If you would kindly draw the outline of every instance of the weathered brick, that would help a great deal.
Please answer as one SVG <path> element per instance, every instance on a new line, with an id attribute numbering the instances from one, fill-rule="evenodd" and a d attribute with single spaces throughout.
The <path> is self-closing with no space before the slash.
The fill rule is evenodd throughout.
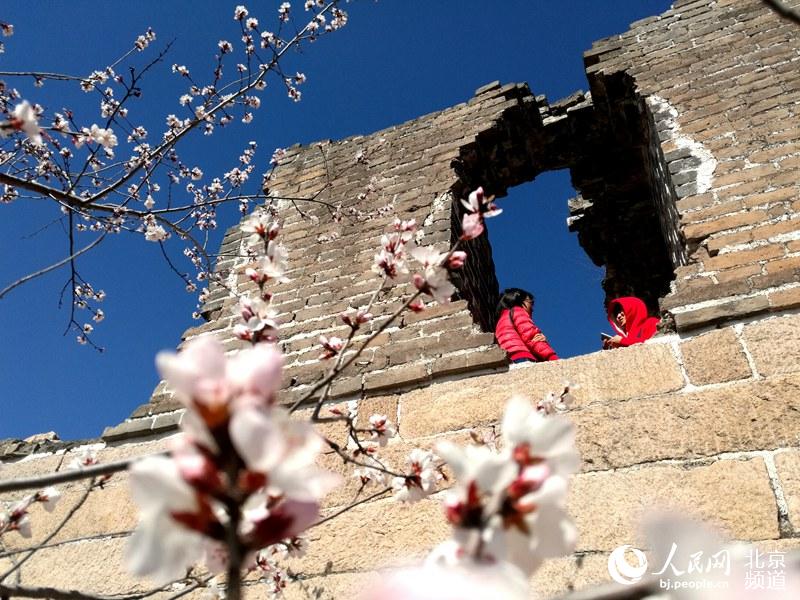
<path id="1" fill-rule="evenodd" d="M 719 270 L 761 261 L 766 261 L 784 255 L 784 249 L 779 245 L 768 245 L 749 250 L 735 251 L 719 255 L 704 261 L 704 265 L 708 271 Z"/>
<path id="2" fill-rule="evenodd" d="M 572 383 L 580 386 L 575 392 L 577 406 L 581 406 L 593 402 L 608 402 L 658 394 L 679 389 L 683 386 L 683 379 L 675 359 L 667 345 L 653 344 L 596 353 L 565 360 L 534 364 L 501 374 L 437 384 L 405 394 L 401 399 L 401 435 L 408 438 L 432 435 L 436 433 L 491 423 L 499 419 L 507 401 L 513 394 L 521 394 L 537 400 L 549 392 L 562 390 L 564 378 L 570 378 Z M 643 379 L 639 374 L 659 372 L 659 378 Z"/>
<path id="3" fill-rule="evenodd" d="M 89 540 L 76 544 L 69 544 L 45 548 L 36 553 L 21 569 L 22 580 L 26 582 L 34 582 L 37 586 L 79 590 L 92 594 L 111 595 L 125 595 L 154 588 L 153 582 L 131 576 L 125 564 L 123 553 L 127 538 L 116 538 Z"/>
<path id="4" fill-rule="evenodd" d="M 769 302 L 771 310 L 777 311 L 794 308 L 800 306 L 800 286 L 786 289 L 773 292 L 768 295 Z"/>
<path id="5" fill-rule="evenodd" d="M 715 455 L 726 452 L 749 451 L 793 446 L 800 430 L 800 398 L 796 395 L 800 379 L 797 375 L 774 376 L 762 382 L 744 382 L 718 389 L 706 389 L 691 393 L 666 395 L 626 402 L 592 405 L 569 414 L 577 428 L 577 444 L 584 462 L 584 470 L 602 470 L 667 459 L 689 459 Z"/>
<path id="6" fill-rule="evenodd" d="M 401 566 L 412 564 L 424 556 L 436 545 L 449 535 L 450 527 L 444 518 L 440 502 L 435 499 L 427 499 L 412 505 L 408 505 L 389 500 L 368 503 L 357 507 L 335 519 L 309 531 L 309 553 L 295 566 L 307 574 L 321 574 L 328 571 L 349 571 Z M 359 531 L 359 544 L 353 544 L 350 536 L 340 535 L 342 531 Z M 363 523 L 369 523 L 370 527 L 363 527 Z"/>
<path id="7" fill-rule="evenodd" d="M 687 516 L 693 516 L 717 527 L 736 540 L 758 540 L 775 539 L 779 536 L 776 504 L 763 459 L 756 458 L 748 460 L 720 460 L 708 465 L 691 468 L 669 465 L 654 465 L 628 471 L 579 474 L 572 479 L 568 506 L 575 519 L 579 532 L 578 551 L 611 550 L 623 544 L 644 545 L 638 528 L 645 514 L 659 508 L 676 510 Z"/>
<path id="8" fill-rule="evenodd" d="M 743 339 L 755 362 L 758 372 L 763 375 L 772 375 L 782 373 L 790 373 L 800 370 L 800 362 L 796 359 L 800 353 L 800 316 L 790 315 L 791 316 L 769 318 L 762 321 L 745 326 L 743 333 Z"/>
<path id="9" fill-rule="evenodd" d="M 378 372 L 369 373 L 365 375 L 364 384 L 364 391 L 370 393 L 385 390 L 390 388 L 419 385 L 430 381 L 430 375 L 428 371 L 428 367 L 424 364 L 409 364 L 407 365 Z"/>
<path id="10" fill-rule="evenodd" d="M 765 311 L 769 309 L 769 302 L 765 294 L 747 298 L 737 299 L 729 301 L 723 301 L 718 304 L 674 313 L 675 322 L 679 330 L 686 330 L 696 327 L 720 322 L 734 318 L 739 318 Z"/>
<path id="11" fill-rule="evenodd" d="M 743 350 L 731 327 L 692 338 L 682 343 L 680 349 L 684 359 L 684 364 L 691 382 L 696 385 L 701 385 L 725 382 L 749 377 L 751 373 L 750 368 Z"/>

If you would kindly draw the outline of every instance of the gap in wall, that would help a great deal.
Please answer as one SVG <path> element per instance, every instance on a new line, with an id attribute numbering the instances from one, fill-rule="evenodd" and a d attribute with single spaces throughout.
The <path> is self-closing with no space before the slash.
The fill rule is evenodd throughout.
<path id="1" fill-rule="evenodd" d="M 571 187 L 569 170 L 543 172 L 533 181 L 509 188 L 508 195 L 497 201 L 504 213 L 487 221 L 495 269 L 501 290 L 507 287 L 521 287 L 535 294 L 534 321 L 542 330 L 560 357 L 569 357 L 589 353 L 600 349 L 599 332 L 610 330 L 604 313 L 603 268 L 595 266 L 578 243 L 577 234 L 569 232 L 566 221 L 568 214 L 567 200 L 578 193 Z"/>

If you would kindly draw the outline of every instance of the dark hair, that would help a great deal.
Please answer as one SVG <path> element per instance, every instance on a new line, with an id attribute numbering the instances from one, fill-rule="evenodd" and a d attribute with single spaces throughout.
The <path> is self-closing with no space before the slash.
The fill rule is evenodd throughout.
<path id="1" fill-rule="evenodd" d="M 535 299 L 533 294 L 523 289 L 517 288 L 507 288 L 502 294 L 497 306 L 497 318 L 498 320 L 503 310 L 521 306 L 526 299 L 530 298 L 533 303 Z"/>
<path id="2" fill-rule="evenodd" d="M 613 302 L 611 306 L 611 313 L 615 318 L 617 317 L 619 313 L 623 313 L 624 312 L 624 308 L 621 303 L 617 302 Z"/>

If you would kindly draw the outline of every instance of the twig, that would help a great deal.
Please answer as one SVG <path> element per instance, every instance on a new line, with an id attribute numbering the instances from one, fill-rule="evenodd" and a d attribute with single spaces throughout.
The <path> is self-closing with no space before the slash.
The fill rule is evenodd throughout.
<path id="1" fill-rule="evenodd" d="M 41 544 L 39 547 L 43 549 L 59 547 L 67 544 L 71 544 L 77 541 L 82 542 L 103 539 L 114 539 L 127 537 L 131 534 L 131 530 L 126 530 L 107 533 L 102 533 L 76 538 L 62 540 L 46 544 Z M 9 550 L 0 548 L 0 559 L 6 558 L 10 559 L 15 556 L 23 553 L 29 550 L 29 548 L 22 548 L 13 550 Z"/>
<path id="2" fill-rule="evenodd" d="M 797 11 L 788 7 L 779 0 L 762 0 L 763 3 L 783 18 L 800 26 L 800 12 Z"/>
<path id="3" fill-rule="evenodd" d="M 309 529 L 318 526 L 339 516 L 355 507 L 370 501 L 392 491 L 392 487 L 388 487 L 372 495 L 362 499 L 347 506 L 334 513 L 319 520 L 307 528 Z"/>
<path id="4" fill-rule="evenodd" d="M 4 581 L 7 577 L 16 571 L 45 545 L 56 536 L 66 525 L 85 502 L 94 488 L 94 480 L 92 480 L 89 485 L 80 498 L 73 506 L 64 517 L 59 524 L 41 543 L 36 545 L 28 554 L 18 561 L 4 573 L 0 577 L 0 582 Z"/>
<path id="5" fill-rule="evenodd" d="M 356 352 L 338 368 L 333 370 L 302 397 L 298 400 L 289 408 L 289 412 L 293 412 L 312 397 L 318 391 L 330 383 L 339 373 L 343 371 L 358 358 L 368 344 L 372 341 L 390 325 L 402 312 L 423 293 L 418 290 L 374 332 L 370 336 Z"/>
<path id="6" fill-rule="evenodd" d="M 0 493 L 41 488 L 68 482 L 83 480 L 127 470 L 135 461 L 151 456 L 165 456 L 169 453 L 158 453 L 141 457 L 87 467 L 77 470 L 59 472 L 41 476 L 0 481 Z"/>
<path id="7" fill-rule="evenodd" d="M 106 234 L 104 233 L 86 246 L 60 261 L 33 273 L 29 274 L 10 284 L 0 292 L 0 300 L 9 292 L 26 282 L 48 273 L 72 262 L 75 258 L 97 246 L 104 238 Z"/>
<path id="8" fill-rule="evenodd" d="M 108 596 L 91 594 L 74 590 L 67 590 L 45 587 L 37 587 L 17 585 L 8 585 L 0 584 L 0 597 L 4 598 L 21 597 L 60 600 L 138 600 L 147 596 L 149 594 L 140 594 L 121 596 Z"/>

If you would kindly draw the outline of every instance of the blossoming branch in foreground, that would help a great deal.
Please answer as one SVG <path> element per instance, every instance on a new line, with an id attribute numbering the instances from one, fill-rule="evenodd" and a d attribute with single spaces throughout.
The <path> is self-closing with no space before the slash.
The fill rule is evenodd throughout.
<path id="1" fill-rule="evenodd" d="M 10 505 L 5 506 L 0 506 L 0 536 L 7 532 L 14 531 L 18 532 L 22 537 L 29 538 L 32 536 L 32 529 L 29 514 L 29 510 L 32 504 L 41 503 L 47 512 L 52 512 L 56 506 L 61 497 L 61 492 L 53 487 L 48 487 L 26 497 L 19 501 Z"/>
<path id="2" fill-rule="evenodd" d="M 478 187 L 477 189 L 470 193 L 467 200 L 462 200 L 461 204 L 467 210 L 462 219 L 462 240 L 470 240 L 478 237 L 484 232 L 484 219 L 499 215 L 502 211 L 493 202 L 494 196 L 486 197 L 482 187 Z"/>
<path id="3" fill-rule="evenodd" d="M 280 385 L 283 357 L 271 344 L 260 344 L 227 359 L 218 343 L 206 337 L 192 342 L 180 354 L 160 353 L 157 360 L 159 370 L 187 409 L 181 425 L 184 434 L 174 444 L 171 457 L 149 457 L 131 467 L 132 496 L 140 509 L 140 522 L 129 543 L 126 555 L 129 568 L 136 574 L 149 575 L 163 583 L 184 575 L 186 568 L 200 559 L 214 572 L 223 571 L 227 562 L 232 531 L 246 567 L 254 563 L 257 550 L 292 540 L 317 519 L 320 499 L 337 483 L 339 477 L 318 468 L 314 461 L 324 444 L 309 423 L 293 420 L 275 404 L 275 394 Z"/>
<path id="4" fill-rule="evenodd" d="M 509 401 L 502 423 L 502 450 L 496 451 L 485 445 L 461 448 L 447 442 L 437 444 L 437 453 L 451 466 L 457 483 L 445 501 L 447 519 L 453 526 L 453 537 L 435 549 L 422 567 L 402 572 L 367 595 L 366 600 L 388 599 L 419 600 L 475 600 L 487 598 L 520 599 L 529 598 L 527 580 L 544 559 L 568 554 L 574 547 L 576 531 L 565 510 L 567 478 L 579 468 L 579 457 L 574 444 L 574 428 L 565 417 L 541 415 L 527 399 L 515 397 Z M 416 456 L 418 469 L 424 473 L 430 457 Z M 413 493 L 413 487 L 405 486 L 407 495 Z"/>

